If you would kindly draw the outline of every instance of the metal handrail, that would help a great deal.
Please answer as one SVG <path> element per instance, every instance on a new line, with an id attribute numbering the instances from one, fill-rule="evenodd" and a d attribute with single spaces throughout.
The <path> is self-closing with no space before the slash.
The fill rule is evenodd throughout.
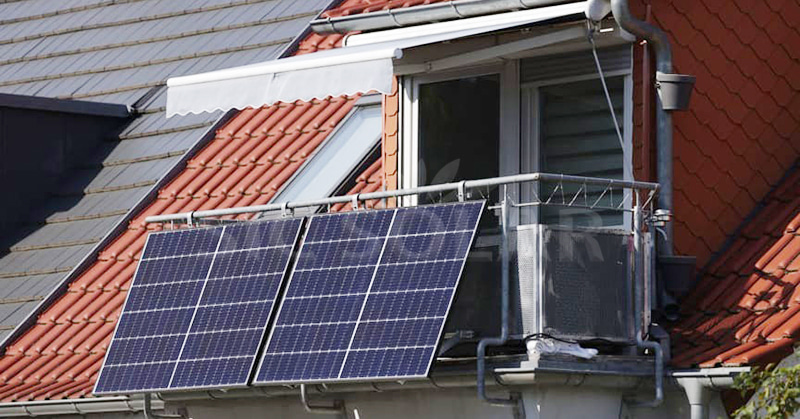
<path id="1" fill-rule="evenodd" d="M 312 200 L 230 208 L 189 212 L 185 213 L 167 214 L 146 217 L 145 223 L 181 222 L 186 221 L 190 224 L 193 219 L 274 211 L 284 211 L 299 208 L 324 206 L 329 205 L 382 199 L 441 192 L 460 191 L 528 182 L 559 182 L 563 183 L 649 191 L 652 196 L 661 188 L 657 183 L 596 178 L 558 174 L 536 173 L 531 173 L 456 182 L 410 188 L 322 198 Z"/>

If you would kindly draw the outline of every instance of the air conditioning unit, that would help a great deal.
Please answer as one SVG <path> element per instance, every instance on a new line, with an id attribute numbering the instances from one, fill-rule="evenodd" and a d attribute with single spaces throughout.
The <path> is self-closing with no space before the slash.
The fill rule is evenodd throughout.
<path id="1" fill-rule="evenodd" d="M 558 338 L 578 341 L 603 340 L 620 343 L 627 343 L 634 340 L 634 318 L 632 277 L 633 237 L 629 231 L 605 228 L 568 227 L 535 224 L 516 227 L 513 243 L 515 251 L 512 258 L 519 288 L 519 321 L 523 336 L 542 334 Z"/>

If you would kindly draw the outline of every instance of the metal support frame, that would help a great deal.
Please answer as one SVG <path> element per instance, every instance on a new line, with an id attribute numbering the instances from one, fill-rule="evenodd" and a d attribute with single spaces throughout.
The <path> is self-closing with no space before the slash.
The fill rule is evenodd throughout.
<path id="1" fill-rule="evenodd" d="M 573 27 L 556 31 L 540 35 L 532 38 L 514 41 L 483 49 L 462 54 L 430 61 L 424 64 L 426 72 L 435 72 L 453 69 L 475 64 L 487 61 L 533 49 L 541 48 L 552 45 L 581 38 L 586 36 L 586 30 L 582 27 Z"/>
<path id="2" fill-rule="evenodd" d="M 300 398 L 304 408 L 307 412 L 315 414 L 336 415 L 341 415 L 341 417 L 346 417 L 346 408 L 343 400 L 334 400 L 332 405 L 327 406 L 311 405 L 307 393 L 307 386 L 304 384 L 300 384 Z"/>

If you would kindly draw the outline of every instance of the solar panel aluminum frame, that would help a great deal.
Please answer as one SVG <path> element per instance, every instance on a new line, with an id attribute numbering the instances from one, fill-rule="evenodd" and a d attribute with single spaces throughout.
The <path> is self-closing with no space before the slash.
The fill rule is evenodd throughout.
<path id="1" fill-rule="evenodd" d="M 442 343 L 442 335 L 460 283 L 469 253 L 474 244 L 481 218 L 486 206 L 486 200 L 473 200 L 460 203 L 480 203 L 480 211 L 473 227 L 466 254 L 461 262 L 460 268 L 447 304 L 447 308 L 444 314 L 444 318 L 439 327 L 437 342 L 427 362 L 426 375 L 407 375 L 372 377 L 331 378 L 302 380 L 302 379 L 263 381 L 258 381 L 258 375 L 263 366 L 266 352 L 273 336 L 277 322 L 286 299 L 286 294 L 290 288 L 295 274 L 295 270 L 303 250 L 304 241 L 311 224 L 310 219 L 306 226 L 304 236 L 299 246 L 295 257 L 289 278 L 284 285 L 284 292 L 279 305 L 271 320 L 269 336 L 262 344 L 262 349 L 259 358 L 258 366 L 253 373 L 252 386 L 273 386 L 307 384 L 324 384 L 348 382 L 387 382 L 419 379 L 429 376 L 432 365 Z M 448 204 L 442 204 L 420 205 L 412 208 L 433 207 L 447 205 L 458 204 L 457 202 Z M 407 207 L 399 207 L 394 209 L 374 210 L 369 211 L 395 211 L 395 216 L 397 211 Z M 314 217 L 324 217 L 342 215 L 342 213 L 317 215 Z M 358 330 L 359 321 L 357 320 L 352 335 L 353 340 Z M 391 233 L 392 226 L 390 225 L 385 238 L 387 243 Z M 380 256 L 375 265 L 375 273 L 381 265 Z M 368 290 L 364 298 L 364 305 L 369 297 Z M 342 362 L 342 370 L 346 362 L 346 358 Z M 349 348 L 346 353 L 350 352 Z"/>
<path id="2" fill-rule="evenodd" d="M 275 316 L 282 290 L 285 284 L 287 275 L 297 249 L 300 236 L 306 221 L 305 217 L 297 217 L 300 221 L 291 244 L 290 254 L 284 266 L 282 275 L 266 325 L 262 328 L 258 348 L 249 367 L 249 372 L 244 382 L 240 384 L 217 386 L 194 386 L 172 387 L 118 391 L 97 391 L 111 349 L 121 324 L 122 316 L 128 306 L 131 295 L 130 288 L 127 294 L 115 326 L 113 334 L 93 388 L 92 394 L 103 396 L 123 394 L 134 394 L 179 391 L 198 391 L 248 388 L 254 374 L 254 368 L 261 355 L 267 330 Z M 152 237 L 157 235 L 173 233 L 174 229 L 169 231 L 154 232 L 147 235 L 141 254 L 144 255 Z M 224 230 L 229 226 L 213 227 L 222 229 L 215 254 L 218 252 L 224 236 Z M 214 267 L 213 261 L 208 269 L 208 274 L 203 281 L 207 284 L 210 274 Z M 137 278 L 142 265 L 141 261 L 137 265 L 133 278 Z M 188 336 L 191 329 L 192 323 L 184 334 Z M 278 220 L 260 221 L 266 223 L 279 221 Z M 202 299 L 202 292 L 198 298 L 198 305 Z M 197 307 L 191 318 L 197 315 Z M 174 376 L 178 366 L 172 371 Z M 176 363 L 181 361 L 177 359 Z"/>

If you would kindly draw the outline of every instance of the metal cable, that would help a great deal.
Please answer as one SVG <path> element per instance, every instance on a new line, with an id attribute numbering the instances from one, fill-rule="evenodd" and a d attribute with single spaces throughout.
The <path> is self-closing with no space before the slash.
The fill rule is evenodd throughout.
<path id="1" fill-rule="evenodd" d="M 607 85 L 605 80 L 605 76 L 601 66 L 597 52 L 597 48 L 594 39 L 594 28 L 590 27 L 588 31 L 588 39 L 592 47 L 592 52 L 594 60 L 604 92 L 609 109 L 623 154 L 623 156 L 626 154 L 624 140 L 622 134 L 616 115 Z M 624 163 L 627 167 L 629 174 L 630 172 L 631 179 L 635 179 L 630 159 L 624 158 Z"/>

